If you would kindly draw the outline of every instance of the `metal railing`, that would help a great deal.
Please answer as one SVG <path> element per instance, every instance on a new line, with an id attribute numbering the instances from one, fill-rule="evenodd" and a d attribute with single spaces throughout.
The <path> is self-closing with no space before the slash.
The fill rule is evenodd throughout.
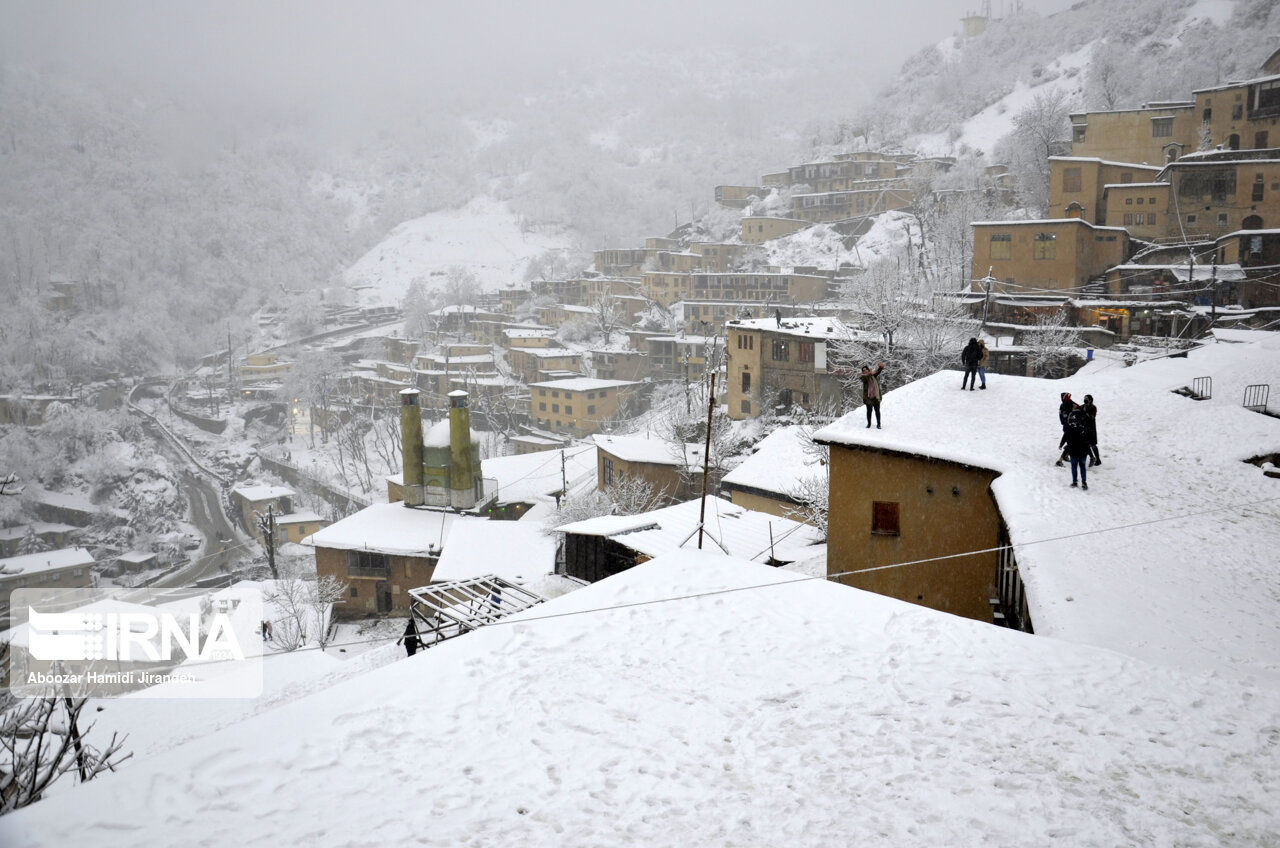
<path id="1" fill-rule="evenodd" d="M 1243 406 L 1247 409 L 1258 412 L 1264 412 L 1268 408 L 1270 384 L 1253 384 L 1246 386 L 1244 393 Z"/>
<path id="2" fill-rule="evenodd" d="M 1194 378 L 1192 382 L 1192 397 L 1197 400 L 1207 400 L 1212 398 L 1212 378 L 1206 376 Z"/>

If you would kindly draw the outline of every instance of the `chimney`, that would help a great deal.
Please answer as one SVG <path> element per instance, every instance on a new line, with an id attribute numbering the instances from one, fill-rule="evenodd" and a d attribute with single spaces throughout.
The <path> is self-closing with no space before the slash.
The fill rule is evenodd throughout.
<path id="1" fill-rule="evenodd" d="M 469 395 L 464 391 L 458 390 L 449 393 L 450 466 L 449 470 L 450 506 L 457 509 L 471 509 L 475 507 L 476 497 L 473 467 L 468 399 Z"/>
<path id="2" fill-rule="evenodd" d="M 423 485 L 423 443 L 421 423 L 421 413 L 418 389 L 411 389 L 400 390 L 403 470 L 403 502 L 406 507 L 422 506 L 424 498 Z"/>

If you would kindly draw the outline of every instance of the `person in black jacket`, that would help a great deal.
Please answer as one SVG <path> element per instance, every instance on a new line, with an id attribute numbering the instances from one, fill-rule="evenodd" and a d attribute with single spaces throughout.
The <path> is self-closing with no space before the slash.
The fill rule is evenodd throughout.
<path id="1" fill-rule="evenodd" d="M 962 380 L 962 390 L 968 387 L 971 392 L 976 388 L 978 367 L 981 356 L 981 351 L 976 338 L 971 338 L 961 354 L 961 358 L 964 369 L 964 376 Z"/>
<path id="2" fill-rule="evenodd" d="M 1097 444 L 1097 408 L 1091 395 L 1085 395 L 1081 408 L 1087 416 L 1086 426 L 1089 438 L 1090 449 L 1089 454 L 1089 466 L 1101 465 Z"/>
<path id="3" fill-rule="evenodd" d="M 1060 396 L 1059 418 L 1061 426 L 1065 434 L 1068 419 L 1071 413 L 1077 406 L 1072 399 L 1070 393 L 1064 391 Z M 1065 461 L 1068 457 L 1068 452 L 1064 449 L 1055 464 L 1060 467 L 1064 465 Z"/>
<path id="4" fill-rule="evenodd" d="M 1082 409 L 1076 408 L 1069 414 L 1060 443 L 1070 458 L 1072 474 L 1071 487 L 1077 487 L 1077 471 L 1079 484 L 1084 490 L 1088 489 L 1086 460 L 1089 455 L 1089 442 L 1087 422 L 1087 416 Z"/>

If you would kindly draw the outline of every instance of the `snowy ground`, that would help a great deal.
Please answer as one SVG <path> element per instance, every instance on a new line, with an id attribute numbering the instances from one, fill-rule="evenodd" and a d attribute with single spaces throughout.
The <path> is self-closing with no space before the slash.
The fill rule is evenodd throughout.
<path id="1" fill-rule="evenodd" d="M 100 846 L 341 844 L 346 845 L 952 845 L 1060 843 L 1073 846 L 1275 844 L 1280 693 L 1255 683 L 1185 674 L 1114 653 L 967 621 L 833 584 L 708 554 L 690 552 L 656 560 L 495 625 L 258 715 L 0 819 L 0 841 L 13 846 L 92 844 Z"/>
<path id="2" fill-rule="evenodd" d="M 462 266 L 473 272 L 484 289 L 521 284 L 528 261 L 547 251 L 565 249 L 570 246 L 566 235 L 526 229 L 504 203 L 480 196 L 461 209 L 436 212 L 403 223 L 345 272 L 345 281 L 350 286 L 370 286 L 357 296 L 363 305 L 399 305 L 412 281 L 420 279 L 430 288 L 442 288 L 447 270 L 452 266 Z"/>

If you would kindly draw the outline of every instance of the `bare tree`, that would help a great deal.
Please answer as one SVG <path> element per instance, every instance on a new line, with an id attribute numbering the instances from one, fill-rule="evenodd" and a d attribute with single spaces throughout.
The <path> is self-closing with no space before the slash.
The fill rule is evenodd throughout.
<path id="1" fill-rule="evenodd" d="M 1116 110 L 1119 106 L 1124 92 L 1129 88 L 1125 73 L 1127 55 L 1125 51 L 1117 45 L 1109 41 L 1098 44 L 1091 50 L 1085 86 L 1086 95 L 1091 107 L 1103 110 Z"/>
<path id="2" fill-rule="evenodd" d="M 1062 89 L 1054 88 L 1049 91 L 1038 93 L 1029 104 L 1014 117 L 1012 170 L 1017 181 L 1021 202 L 1041 215 L 1047 210 L 1050 194 L 1050 165 L 1048 158 L 1056 152 L 1060 142 L 1069 137 L 1069 98 Z"/>
<path id="3" fill-rule="evenodd" d="M 9 473 L 0 478 L 0 496 L 16 496 L 21 495 L 23 490 L 19 484 L 19 479 L 17 475 L 13 473 Z"/>
<path id="4" fill-rule="evenodd" d="M 1066 367 L 1071 356 L 1075 354 L 1080 342 L 1080 329 L 1068 325 L 1065 312 L 1059 311 L 1051 316 L 1042 316 L 1038 318 L 1033 333 L 1028 333 L 1028 361 L 1035 375 L 1054 378 L 1065 376 Z"/>
<path id="5" fill-rule="evenodd" d="M 596 325 L 604 336 L 606 343 L 610 340 L 612 334 L 623 321 L 623 311 L 617 299 L 611 290 L 606 289 L 601 295 L 592 309 L 592 316 Z"/>
<path id="6" fill-rule="evenodd" d="M 44 697 L 15 698 L 6 691 L 0 697 L 0 815 L 35 803 L 59 780 L 71 773 L 83 783 L 107 771 L 114 771 L 117 766 L 132 756 L 122 752 L 125 739 L 114 733 L 103 749 L 95 748 L 86 743 L 94 725 L 82 726 L 81 716 L 88 701 L 84 698 L 59 697 L 51 690 Z M 0 645 L 0 661 L 8 665 L 8 643 Z"/>

